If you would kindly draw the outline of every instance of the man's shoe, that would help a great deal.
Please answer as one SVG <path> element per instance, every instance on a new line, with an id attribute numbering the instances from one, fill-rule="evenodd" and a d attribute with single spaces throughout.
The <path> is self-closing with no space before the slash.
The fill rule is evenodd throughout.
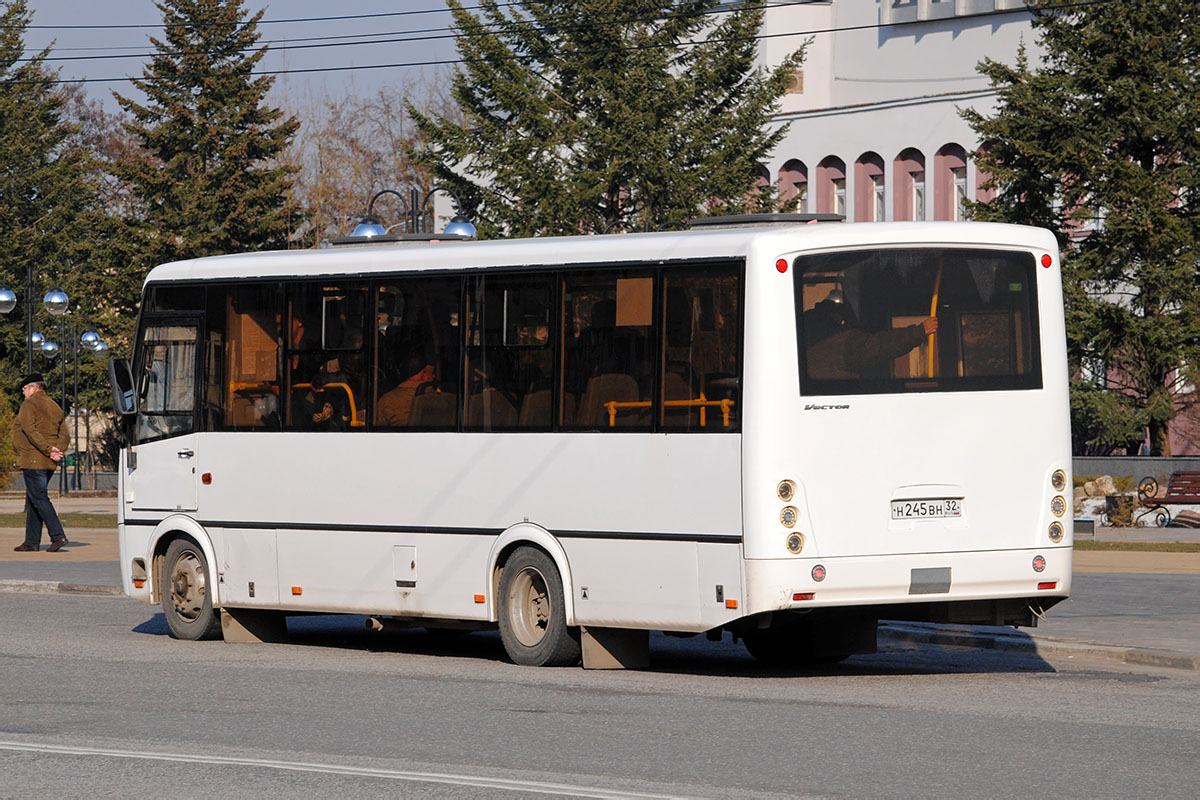
<path id="1" fill-rule="evenodd" d="M 19 552 L 31 552 L 40 550 L 39 546 L 31 546 L 25 543 L 22 543 L 14 548 L 14 551 Z"/>
<path id="2" fill-rule="evenodd" d="M 55 542 L 51 542 L 47 549 L 47 552 L 57 552 L 63 548 L 69 541 L 65 538 Z"/>

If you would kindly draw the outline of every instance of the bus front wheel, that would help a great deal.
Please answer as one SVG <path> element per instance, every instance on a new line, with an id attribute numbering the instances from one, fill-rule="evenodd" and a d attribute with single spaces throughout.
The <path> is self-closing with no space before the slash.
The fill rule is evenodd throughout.
<path id="1" fill-rule="evenodd" d="M 196 640 L 217 638 L 221 630 L 219 615 L 214 610 L 208 589 L 210 574 L 205 556 L 199 545 L 187 539 L 180 538 L 172 541 L 167 550 L 163 562 L 161 581 L 162 604 L 165 618 L 172 636 L 179 639 Z"/>
<path id="2" fill-rule="evenodd" d="M 504 648 L 514 663 L 533 666 L 568 666 L 579 663 L 581 652 L 578 630 L 567 627 L 561 577 L 552 559 L 543 551 L 530 547 L 522 547 L 514 551 L 504 567 L 499 589 L 499 627 Z"/>

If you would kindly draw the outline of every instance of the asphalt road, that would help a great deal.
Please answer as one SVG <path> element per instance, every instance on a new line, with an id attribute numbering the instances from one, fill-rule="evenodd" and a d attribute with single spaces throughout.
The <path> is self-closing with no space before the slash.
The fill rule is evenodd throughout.
<path id="1" fill-rule="evenodd" d="M 173 641 L 155 609 L 118 597 L 0 593 L 0 796 L 182 795 L 511 797 L 515 795 L 759 797 L 766 796 L 990 797 L 1052 794 L 1064 797 L 1192 796 L 1200 780 L 1199 674 L 1190 671 L 1127 667 L 1065 659 L 1056 663 L 1025 654 L 903 645 L 820 672 L 779 673 L 760 668 L 733 642 L 655 638 L 653 668 L 645 673 L 520 668 L 506 663 L 496 634 L 473 634 L 447 644 L 418 631 L 374 635 L 355 617 L 293 619 L 291 645 L 244 645 Z"/>

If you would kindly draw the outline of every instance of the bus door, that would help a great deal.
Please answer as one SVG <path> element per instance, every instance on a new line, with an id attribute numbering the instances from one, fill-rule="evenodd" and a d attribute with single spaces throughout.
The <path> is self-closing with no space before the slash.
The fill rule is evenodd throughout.
<path id="1" fill-rule="evenodd" d="M 134 429 L 134 467 L 128 471 L 126 501 L 132 496 L 132 509 L 137 510 L 193 511 L 197 509 L 198 492 L 196 419 L 200 317 L 172 315 L 145 319 L 134 365 L 135 390 L 137 394 L 137 413 Z"/>

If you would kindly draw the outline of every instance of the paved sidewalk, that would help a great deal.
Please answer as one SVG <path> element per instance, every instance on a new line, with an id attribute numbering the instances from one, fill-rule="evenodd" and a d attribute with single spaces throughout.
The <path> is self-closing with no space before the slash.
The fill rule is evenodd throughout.
<path id="1" fill-rule="evenodd" d="M 1076 551 L 1072 597 L 1050 610 L 1037 629 L 1027 629 L 887 623 L 881 630 L 881 639 L 1021 650 L 1046 654 L 1098 657 L 1125 663 L 1200 670 L 1200 553 L 1167 553 Z M 109 594 L 120 593 L 117 533 L 110 529 L 66 528 L 70 544 L 59 553 L 47 553 L 44 548 L 36 553 L 16 553 L 11 549 L 23 540 L 22 528 L 0 528 L 0 591 L 92 591 Z M 55 506 L 62 512 L 115 513 L 116 498 L 55 498 Z M 1170 541 L 1200 534 L 1186 529 L 1141 529 L 1132 533 L 1159 537 L 1140 541 Z M 21 511 L 23 498 L 0 497 L 0 511 Z M 1100 528 L 1096 538 L 1125 535 Z"/>

